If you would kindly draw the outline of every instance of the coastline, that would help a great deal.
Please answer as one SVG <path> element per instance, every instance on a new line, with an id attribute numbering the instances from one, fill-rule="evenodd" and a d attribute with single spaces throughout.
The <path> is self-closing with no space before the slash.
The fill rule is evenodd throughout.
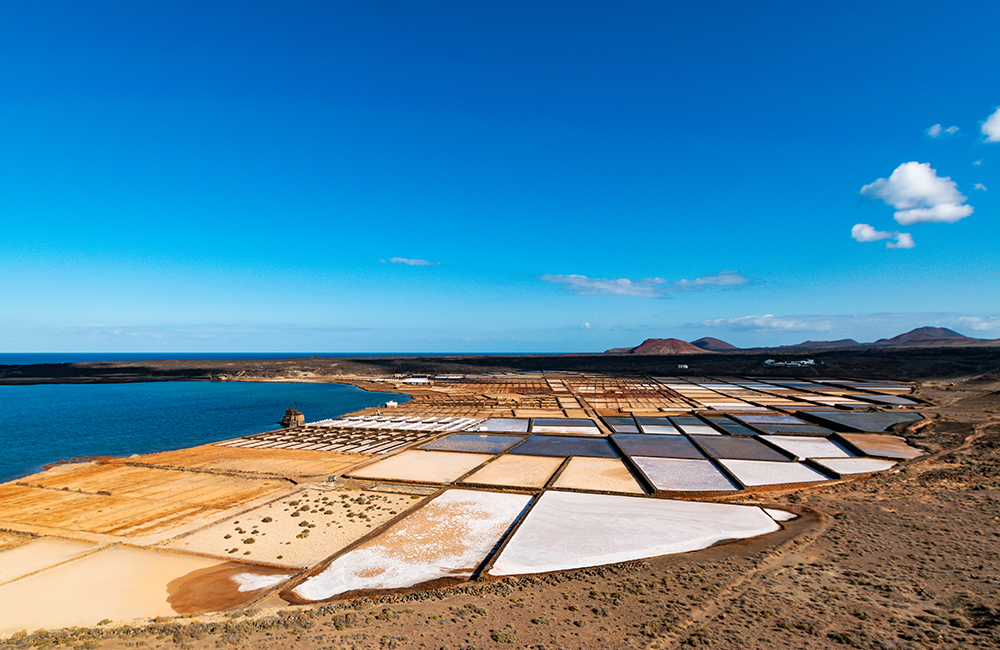
<path id="1" fill-rule="evenodd" d="M 764 377 L 781 377 L 789 374 L 789 368 L 770 368 L 763 365 L 769 358 L 810 358 L 815 360 L 815 366 L 794 369 L 794 374 L 804 377 L 836 376 L 911 381 L 923 379 L 972 376 L 1000 368 L 1000 347 L 964 347 L 918 348 L 813 351 L 808 353 L 757 351 L 670 355 L 571 354 L 551 355 L 478 355 L 382 357 L 317 357 L 278 359 L 169 359 L 137 361 L 18 365 L 0 365 L 0 385 L 120 383 L 172 381 L 286 381 L 354 383 L 367 377 L 398 378 L 447 374 L 515 373 L 550 371 L 606 373 L 621 376 L 670 375 L 678 376 L 733 375 Z"/>

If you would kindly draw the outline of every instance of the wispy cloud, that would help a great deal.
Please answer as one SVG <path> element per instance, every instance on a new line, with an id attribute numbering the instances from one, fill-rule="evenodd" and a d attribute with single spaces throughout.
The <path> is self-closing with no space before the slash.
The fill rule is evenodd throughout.
<path id="1" fill-rule="evenodd" d="M 393 257 L 386 260 L 380 260 L 383 262 L 388 262 L 393 264 L 397 264 L 413 266 L 428 266 L 437 265 L 437 263 L 421 259 L 413 259 L 398 257 Z"/>
<path id="2" fill-rule="evenodd" d="M 898 232 L 880 231 L 868 224 L 859 223 L 852 227 L 851 234 L 855 241 L 862 242 L 868 242 L 884 240 L 891 240 L 886 242 L 886 248 L 906 249 L 915 247 L 915 243 L 912 237 L 909 233 Z"/>
<path id="3" fill-rule="evenodd" d="M 710 286 L 732 286 L 744 284 L 749 280 L 736 272 L 727 270 L 711 276 L 704 276 L 691 280 L 682 279 L 674 283 L 675 288 L 689 290 L 702 288 Z"/>
<path id="4" fill-rule="evenodd" d="M 956 183 L 949 177 L 939 177 L 929 163 L 919 163 L 914 161 L 901 164 L 888 179 L 880 178 L 870 184 L 863 186 L 861 193 L 867 196 L 880 199 L 896 208 L 894 219 L 902 225 L 931 222 L 955 222 L 972 214 L 974 208 L 963 203 L 968 199 L 958 191 Z"/>
<path id="5" fill-rule="evenodd" d="M 956 126 L 952 126 L 943 129 L 941 124 L 935 124 L 924 131 L 932 138 L 937 138 L 943 133 L 949 135 L 953 135 L 961 129 Z"/>
<path id="6" fill-rule="evenodd" d="M 960 332 L 1000 333 L 1000 316 L 993 314 L 974 315 L 943 312 L 914 312 L 909 313 L 773 315 L 749 316 L 711 319 L 684 325 L 689 328 L 750 332 L 810 332 L 822 335 L 827 332 L 829 338 L 851 337 L 861 341 L 894 336 L 908 330 L 922 326 L 948 327 Z"/>
<path id="7" fill-rule="evenodd" d="M 557 284 L 566 290 L 583 295 L 617 295 L 650 298 L 657 297 L 663 294 L 662 285 L 668 281 L 658 278 L 632 280 L 625 278 L 612 279 L 592 278 L 578 274 L 562 275 L 547 274 L 538 277 L 541 281 Z"/>
<path id="8" fill-rule="evenodd" d="M 548 274 L 539 276 L 540 280 L 558 285 L 564 289 L 582 295 L 615 295 L 648 298 L 661 297 L 671 292 L 684 291 L 695 291 L 714 286 L 737 286 L 745 283 L 749 280 L 734 271 L 724 271 L 714 275 L 703 276 L 690 280 L 685 279 L 674 281 L 658 278 L 649 278 L 634 280 L 626 278 L 592 278 L 582 275 L 572 274 L 568 275 Z"/>
<path id="9" fill-rule="evenodd" d="M 765 331 L 775 330 L 794 331 L 827 331 L 833 328 L 833 323 L 828 317 L 816 316 L 777 316 L 770 314 L 759 316 L 748 316 L 733 318 L 721 318 L 702 321 L 699 325 L 708 328 L 730 330 L 742 330 Z"/>
<path id="10" fill-rule="evenodd" d="M 988 188 L 983 184 L 981 183 L 975 183 L 974 188 L 974 189 L 983 191 L 987 191 Z"/>
<path id="11" fill-rule="evenodd" d="M 981 131 L 987 142 L 1000 142 L 1000 106 L 987 119 L 982 125 Z"/>
<path id="12" fill-rule="evenodd" d="M 980 332 L 1000 332 L 1000 316 L 962 316 L 957 319 L 973 331 Z"/>

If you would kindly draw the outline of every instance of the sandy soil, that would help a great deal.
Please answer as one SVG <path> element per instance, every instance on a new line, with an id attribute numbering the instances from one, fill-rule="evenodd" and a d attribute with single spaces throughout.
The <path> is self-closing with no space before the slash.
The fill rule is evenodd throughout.
<path id="1" fill-rule="evenodd" d="M 379 526 L 422 502 L 424 497 L 406 494 L 388 494 L 359 490 L 331 489 L 306 489 L 294 492 L 279 500 L 259 507 L 168 543 L 169 548 L 223 557 L 231 557 L 294 567 L 310 566 L 330 556 Z"/>

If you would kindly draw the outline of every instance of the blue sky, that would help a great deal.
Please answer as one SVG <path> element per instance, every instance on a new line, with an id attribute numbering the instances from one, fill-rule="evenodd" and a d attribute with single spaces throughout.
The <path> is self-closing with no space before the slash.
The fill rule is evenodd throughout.
<path id="1" fill-rule="evenodd" d="M 0 351 L 571 352 L 634 345 L 649 337 L 718 337 L 743 347 L 845 337 L 871 341 L 923 325 L 942 325 L 979 338 L 1000 338 L 1000 113 L 1000 46 L 990 26 L 1000 24 L 1000 3 L 696 3 L 528 2 L 482 3 L 30 2 L 10 0 L 0 8 Z"/>

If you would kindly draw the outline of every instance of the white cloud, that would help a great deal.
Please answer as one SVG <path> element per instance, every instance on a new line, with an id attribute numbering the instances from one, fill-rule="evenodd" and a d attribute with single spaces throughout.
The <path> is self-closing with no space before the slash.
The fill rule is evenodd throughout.
<path id="1" fill-rule="evenodd" d="M 436 265 L 436 263 L 420 259 L 412 259 L 397 257 L 393 257 L 386 260 L 381 260 L 384 262 L 414 266 L 423 266 Z"/>
<path id="2" fill-rule="evenodd" d="M 707 286 L 732 286 L 745 283 L 748 280 L 734 271 L 726 270 L 712 276 L 704 276 L 691 280 L 682 279 L 673 284 L 677 289 L 694 289 Z"/>
<path id="3" fill-rule="evenodd" d="M 858 242 L 868 242 L 881 240 L 891 238 L 893 233 L 884 231 L 878 231 L 868 224 L 859 223 L 852 227 L 851 236 Z"/>
<path id="4" fill-rule="evenodd" d="M 983 332 L 1000 331 L 1000 317 L 994 316 L 964 316 L 957 318 L 962 324 L 977 332 Z"/>
<path id="5" fill-rule="evenodd" d="M 684 325 L 691 328 L 709 328 L 733 331 L 788 332 L 834 332 L 833 338 L 850 337 L 860 341 L 891 337 L 914 328 L 924 326 L 949 327 L 957 331 L 1000 332 L 1000 315 L 992 314 L 969 315 L 950 312 L 914 312 L 908 313 L 840 314 L 816 315 L 770 315 L 712 319 Z"/>
<path id="6" fill-rule="evenodd" d="M 562 275 L 547 274 L 539 276 L 540 280 L 560 285 L 564 289 L 578 294 L 589 295 L 617 295 L 639 297 L 657 297 L 663 294 L 660 285 L 666 281 L 657 278 L 645 279 L 635 281 L 625 278 L 612 279 L 592 278 L 578 274 Z"/>
<path id="7" fill-rule="evenodd" d="M 985 191 L 988 189 L 984 184 L 980 183 L 977 183 L 974 185 L 974 189 Z"/>
<path id="8" fill-rule="evenodd" d="M 981 133 L 986 136 L 986 142 L 1000 142 L 1000 107 L 998 107 L 995 112 L 991 114 L 983 124 L 981 128 Z"/>
<path id="9" fill-rule="evenodd" d="M 699 290 L 712 286 L 734 286 L 746 283 L 748 279 L 733 271 L 724 271 L 716 275 L 699 277 L 692 280 L 669 281 L 661 278 L 648 278 L 636 280 L 625 278 L 591 278 L 583 275 L 573 274 L 568 275 L 548 274 L 539 276 L 539 280 L 560 285 L 563 289 L 584 295 L 616 295 L 649 298 L 661 297 L 669 292 Z"/>
<path id="10" fill-rule="evenodd" d="M 977 160 L 972 163 L 972 164 L 978 166 L 982 164 L 982 160 Z"/>
<path id="11" fill-rule="evenodd" d="M 939 177 L 929 163 L 920 163 L 914 161 L 900 164 L 888 179 L 880 178 L 870 184 L 863 186 L 861 193 L 867 196 L 879 198 L 896 208 L 895 220 L 902 225 L 930 222 L 943 222 L 952 223 L 972 214 L 974 207 L 962 204 L 968 199 L 958 191 L 956 183 L 949 177 Z"/>
<path id="12" fill-rule="evenodd" d="M 829 331 L 832 327 L 832 323 L 826 317 L 814 316 L 777 316 L 770 314 L 759 316 L 747 316 L 735 318 L 722 318 L 703 321 L 699 324 L 704 327 L 732 330 L 773 330 L 796 331 Z"/>
<path id="13" fill-rule="evenodd" d="M 868 224 L 859 223 L 852 227 L 851 234 L 852 238 L 859 242 L 868 242 L 884 240 L 895 240 L 886 242 L 886 248 L 914 248 L 915 244 L 911 235 L 908 233 L 880 231 Z"/>
<path id="14" fill-rule="evenodd" d="M 943 132 L 949 135 L 953 135 L 960 130 L 958 126 L 953 126 L 943 129 L 941 124 L 935 124 L 924 131 L 932 138 L 937 138 Z"/>
<path id="15" fill-rule="evenodd" d="M 915 243 L 910 233 L 894 233 L 895 241 L 887 242 L 886 248 L 895 249 L 909 249 L 915 247 Z"/>

